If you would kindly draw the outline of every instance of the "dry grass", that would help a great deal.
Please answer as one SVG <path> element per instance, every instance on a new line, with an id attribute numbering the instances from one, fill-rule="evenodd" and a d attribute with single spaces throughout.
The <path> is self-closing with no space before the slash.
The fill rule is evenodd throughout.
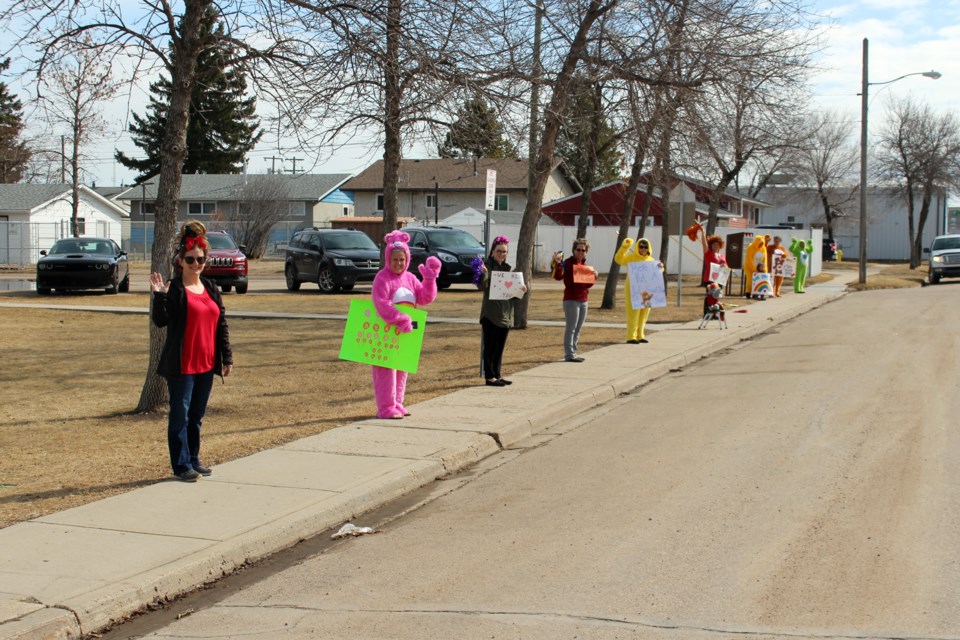
<path id="1" fill-rule="evenodd" d="M 133 415 L 147 370 L 147 316 L 57 310 L 0 308 L 0 349 L 4 355 L 0 384 L 0 527 L 79 505 L 169 477 L 165 413 Z M 229 322 L 237 366 L 224 385 L 216 384 L 204 425 L 203 460 L 214 465 L 373 415 L 369 367 L 337 360 L 344 322 L 337 320 L 267 320 L 234 318 Z M 408 405 L 479 383 L 479 326 L 446 323 L 429 325 L 419 373 L 410 377 Z M 278 286 L 278 290 L 225 296 L 228 314 L 242 310 L 268 310 L 292 313 L 346 313 L 351 297 L 370 295 L 360 288 L 351 294 L 323 295 L 308 284 L 295 295 Z M 561 358 L 562 327 L 533 327 L 510 334 L 504 361 L 507 374 Z M 42 299 L 32 292 L 0 292 L 0 301 L 88 305 L 148 307 L 147 292 L 110 296 L 94 294 L 57 295 Z M 475 290 L 456 288 L 442 292 L 427 312 L 436 317 L 477 317 L 481 295 Z M 694 280 L 685 280 L 682 305 L 677 307 L 675 290 L 668 295 L 670 306 L 652 311 L 651 323 L 696 320 L 703 300 Z M 529 320 L 562 320 L 561 285 L 545 279 L 534 282 Z M 580 340 L 583 353 L 624 339 L 623 327 L 586 327 Z M 594 288 L 588 321 L 623 324 L 622 290 L 617 310 L 599 310 L 602 282 Z M 277 277 L 282 267 L 277 263 L 255 264 L 253 277 Z M 134 290 L 144 288 L 146 268 L 140 264 L 134 267 Z M 743 299 L 728 299 L 728 307 L 750 303 Z"/>

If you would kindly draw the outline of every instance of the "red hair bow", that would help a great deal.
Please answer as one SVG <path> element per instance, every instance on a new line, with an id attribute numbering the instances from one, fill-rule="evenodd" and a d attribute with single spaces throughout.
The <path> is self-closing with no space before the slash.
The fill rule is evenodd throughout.
<path id="1" fill-rule="evenodd" d="M 207 246 L 204 238 L 200 237 L 187 237 L 184 244 L 185 251 L 189 251 L 196 247 L 198 247 L 205 251 L 207 250 Z"/>

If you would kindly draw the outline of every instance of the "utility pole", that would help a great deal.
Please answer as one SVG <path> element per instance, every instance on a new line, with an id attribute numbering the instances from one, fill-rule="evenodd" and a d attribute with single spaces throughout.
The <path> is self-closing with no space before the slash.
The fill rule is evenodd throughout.
<path id="1" fill-rule="evenodd" d="M 271 161 L 271 168 L 270 173 L 275 175 L 276 171 L 275 165 L 278 160 L 282 162 L 283 161 L 282 157 L 278 157 L 272 156 L 265 159 Z"/>
<path id="2" fill-rule="evenodd" d="M 292 158 L 291 161 L 293 165 L 293 169 L 291 171 L 292 175 L 296 175 L 297 171 L 297 163 L 303 161 L 303 159 L 299 158 Z"/>

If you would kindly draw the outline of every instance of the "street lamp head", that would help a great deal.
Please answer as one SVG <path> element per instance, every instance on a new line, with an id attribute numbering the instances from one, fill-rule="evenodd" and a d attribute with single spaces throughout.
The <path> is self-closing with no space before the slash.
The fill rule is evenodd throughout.
<path id="1" fill-rule="evenodd" d="M 921 75 L 928 78 L 936 80 L 940 78 L 942 75 L 940 72 L 933 70 L 927 72 L 923 72 Z"/>

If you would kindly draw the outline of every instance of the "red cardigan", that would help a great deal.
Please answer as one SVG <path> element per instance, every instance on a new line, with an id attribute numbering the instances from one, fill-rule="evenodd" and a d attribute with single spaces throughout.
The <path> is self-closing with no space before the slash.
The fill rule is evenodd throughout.
<path id="1" fill-rule="evenodd" d="M 563 301 L 569 300 L 583 302 L 587 302 L 589 290 L 594 284 L 575 283 L 573 279 L 573 264 L 581 264 L 586 265 L 585 261 L 581 263 L 576 263 L 576 258 L 573 255 L 561 263 L 553 263 L 552 277 L 556 280 L 564 282 L 564 288 Z"/>

